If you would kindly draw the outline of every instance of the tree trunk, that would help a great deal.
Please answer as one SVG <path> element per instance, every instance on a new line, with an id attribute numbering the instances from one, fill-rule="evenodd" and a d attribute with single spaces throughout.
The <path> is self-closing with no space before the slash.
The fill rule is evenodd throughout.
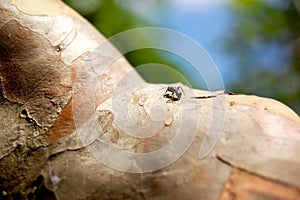
<path id="1" fill-rule="evenodd" d="M 97 30 L 75 12 L 58 0 L 46 0 L 42 3 L 38 0 L 1 0 L 0 5 L 1 18 L 0 23 L 0 69 L 1 87 L 0 106 L 1 126 L 0 139 L 0 176 L 1 198 L 14 199 L 216 199 L 245 199 L 274 197 L 280 199 L 300 199 L 300 119 L 294 112 L 281 103 L 274 100 L 254 96 L 226 94 L 222 92 L 194 90 L 182 85 L 184 94 L 177 100 L 165 94 L 168 85 L 158 85 L 146 83 L 114 48 Z M 170 88 L 176 90 L 180 84 L 175 84 Z"/>

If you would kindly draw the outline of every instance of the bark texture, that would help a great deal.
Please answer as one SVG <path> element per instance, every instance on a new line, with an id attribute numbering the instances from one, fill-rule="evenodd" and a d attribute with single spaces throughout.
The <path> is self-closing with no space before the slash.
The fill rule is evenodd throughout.
<path id="1" fill-rule="evenodd" d="M 144 82 L 123 57 L 113 60 L 116 50 L 111 44 L 100 45 L 106 40 L 89 23 L 61 2 L 57 0 L 19 0 L 1 0 L 0 5 L 0 77 L 1 83 L 0 106 L 0 178 L 1 198 L 16 199 L 137 199 L 245 199 L 264 197 L 272 197 L 280 199 L 300 199 L 300 119 L 293 111 L 278 101 L 249 95 L 231 95 L 218 92 L 195 90 L 182 86 L 186 93 L 180 101 L 167 103 L 163 95 L 167 86 L 150 84 Z M 121 162 L 123 158 L 111 152 L 108 143 L 132 153 L 146 153 L 160 149 L 179 137 L 177 133 L 186 134 L 185 140 L 193 139 L 192 146 L 181 146 L 171 149 L 146 163 L 139 159 L 131 163 Z M 112 160 L 120 160 L 119 167 L 127 167 L 129 172 L 148 169 L 148 173 L 131 173 L 115 170 L 99 162 L 100 156 L 111 157 Z M 216 136 L 207 134 L 215 127 L 214 123 L 221 125 L 221 134 L 215 147 L 203 158 L 199 159 L 199 150 L 206 150 L 214 143 Z M 151 167 L 168 158 L 171 155 L 179 158 L 175 162 L 160 170 L 151 171 Z M 133 137 L 138 133 L 136 127 L 140 127 L 141 133 L 150 133 L 148 138 Z M 183 155 L 177 152 L 187 149 Z M 250 185 L 254 182 L 261 187 Z M 94 131 L 100 129 L 98 133 Z"/>

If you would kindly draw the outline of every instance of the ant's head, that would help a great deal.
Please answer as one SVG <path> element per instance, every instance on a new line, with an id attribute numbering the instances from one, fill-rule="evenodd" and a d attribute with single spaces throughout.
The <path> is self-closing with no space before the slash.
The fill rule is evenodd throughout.
<path id="1" fill-rule="evenodd" d="M 182 92 L 183 94 L 184 92 L 181 86 L 177 86 L 176 88 L 177 90 Z"/>

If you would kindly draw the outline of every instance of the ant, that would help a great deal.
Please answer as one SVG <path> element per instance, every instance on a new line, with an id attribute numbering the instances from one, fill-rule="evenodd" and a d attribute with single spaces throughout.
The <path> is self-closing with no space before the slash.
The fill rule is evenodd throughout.
<path id="1" fill-rule="evenodd" d="M 174 87 L 170 87 L 170 85 L 165 92 L 166 93 L 162 96 L 169 99 L 167 102 L 174 101 L 179 101 L 181 98 L 183 92 L 184 94 L 184 92 L 181 86 Z"/>

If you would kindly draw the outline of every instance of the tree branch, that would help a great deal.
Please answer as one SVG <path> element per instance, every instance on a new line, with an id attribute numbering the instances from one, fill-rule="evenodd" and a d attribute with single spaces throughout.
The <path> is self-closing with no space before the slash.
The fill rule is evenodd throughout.
<path id="1" fill-rule="evenodd" d="M 38 1 L 15 1 L 3 0 L 0 4 L 1 17 L 0 22 L 0 69 L 1 86 L 0 111 L 1 118 L 0 147 L 0 187 L 3 195 L 11 198 L 42 197 L 39 191 L 48 189 L 56 199 L 218 199 L 225 183 L 229 178 L 232 170 L 238 168 L 273 181 L 277 184 L 285 184 L 299 191 L 300 185 L 300 154 L 300 119 L 293 111 L 278 101 L 254 96 L 225 94 L 221 91 L 212 92 L 208 91 L 194 90 L 177 83 L 171 87 L 182 86 L 184 93 L 177 102 L 164 95 L 168 85 L 146 84 L 122 56 L 114 60 L 118 53 L 112 45 L 85 20 L 58 0 Z"/>

